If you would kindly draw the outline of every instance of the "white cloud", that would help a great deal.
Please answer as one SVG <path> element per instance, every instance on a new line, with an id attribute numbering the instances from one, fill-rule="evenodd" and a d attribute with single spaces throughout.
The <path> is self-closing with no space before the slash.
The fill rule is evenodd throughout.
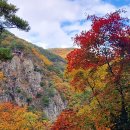
<path id="1" fill-rule="evenodd" d="M 46 49 L 47 47 L 47 43 L 37 42 L 33 44 L 39 45 L 38 46 L 43 48 Z"/>
<path id="2" fill-rule="evenodd" d="M 64 47 L 71 47 L 73 46 L 73 42 L 70 38 L 75 35 L 75 32 L 72 31 L 77 30 L 79 31 L 84 30 L 88 30 L 90 27 L 90 23 L 85 23 L 81 25 L 78 21 L 86 18 L 86 14 L 95 14 L 102 15 L 107 13 L 116 9 L 116 7 L 107 3 L 103 2 L 100 0 L 73 0 L 75 1 L 67 0 L 7 0 L 10 2 L 14 4 L 19 8 L 20 8 L 17 14 L 28 21 L 31 27 L 31 29 L 29 33 L 19 31 L 15 29 L 12 30 L 13 33 L 18 36 L 25 39 L 30 41 L 35 44 L 41 46 L 45 48 Z M 61 27 L 61 23 L 65 21 L 69 21 L 73 23 L 72 24 L 68 26 Z M 69 35 L 66 33 L 70 31 L 71 32 L 71 31 L 74 33 L 69 33 L 71 34 Z"/>

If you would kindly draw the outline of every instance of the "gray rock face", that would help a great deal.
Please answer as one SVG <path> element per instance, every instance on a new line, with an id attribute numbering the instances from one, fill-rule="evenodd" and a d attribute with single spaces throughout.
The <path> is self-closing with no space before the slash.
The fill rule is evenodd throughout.
<path id="1" fill-rule="evenodd" d="M 56 118 L 63 109 L 65 109 L 65 105 L 66 106 L 64 102 L 62 100 L 59 93 L 57 92 L 56 92 L 53 98 L 50 99 L 50 101 L 49 106 L 44 109 L 44 110 L 46 114 L 48 118 L 49 116 L 49 119 L 53 120 L 52 121 L 56 119 Z"/>
<path id="2" fill-rule="evenodd" d="M 38 96 L 36 95 L 40 94 L 44 97 L 42 94 L 44 90 L 43 87 L 39 86 L 43 78 L 44 80 L 44 74 L 43 74 L 40 72 L 35 71 L 35 69 L 33 61 L 29 59 L 24 57 L 20 57 L 16 55 L 15 55 L 11 61 L 5 62 L 1 62 L 0 65 L 0 70 L 3 71 L 3 72 L 5 76 L 5 80 L 0 82 L 0 102 L 6 102 L 10 101 L 15 103 L 19 105 L 19 106 L 28 105 L 32 105 L 38 107 L 36 108 L 41 107 L 41 108 L 45 113 L 48 118 L 53 121 L 66 106 L 57 90 L 55 88 L 55 94 L 53 97 L 49 97 L 49 103 L 46 107 L 41 105 L 40 102 L 41 99 L 36 97 Z M 49 86 L 44 86 L 47 87 Z"/>

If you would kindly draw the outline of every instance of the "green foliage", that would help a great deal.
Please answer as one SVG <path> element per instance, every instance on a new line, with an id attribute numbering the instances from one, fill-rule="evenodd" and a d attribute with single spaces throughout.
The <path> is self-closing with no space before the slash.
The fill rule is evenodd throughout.
<path id="1" fill-rule="evenodd" d="M 60 78 L 63 78 L 63 71 L 62 68 L 63 70 L 62 66 L 60 69 L 60 66 L 56 65 L 58 66 L 52 65 L 47 67 L 49 71 L 55 72 Z"/>
<path id="2" fill-rule="evenodd" d="M 17 41 L 13 42 L 10 46 L 11 49 L 14 50 L 18 50 L 23 51 L 25 49 L 25 45 L 22 43 L 17 43 L 15 42 Z"/>
<path id="3" fill-rule="evenodd" d="M 34 45 L 34 48 L 38 49 L 40 53 L 46 56 L 50 61 L 55 62 L 62 62 L 66 63 L 66 61 L 64 59 L 57 55 L 50 52 L 49 51 L 42 48 Z"/>
<path id="4" fill-rule="evenodd" d="M 28 104 L 28 105 L 32 102 L 32 98 L 31 97 L 27 97 L 26 101 Z"/>
<path id="5" fill-rule="evenodd" d="M 42 95 L 43 95 L 42 98 L 42 105 L 45 107 L 47 107 L 49 104 L 50 99 L 53 97 L 54 97 L 55 93 L 55 89 L 51 81 L 49 84 L 49 87 L 43 86 L 44 91 Z"/>
<path id="6" fill-rule="evenodd" d="M 21 89 L 19 88 L 17 88 L 16 91 L 17 93 L 21 93 Z"/>
<path id="7" fill-rule="evenodd" d="M 47 57 L 50 61 L 54 63 L 53 65 L 49 66 L 46 67 L 51 71 L 55 71 L 54 72 L 58 73 L 59 77 L 63 77 L 63 72 L 65 67 L 66 61 L 64 59 L 57 55 L 52 53 L 49 51 L 35 45 L 33 47 L 37 49 L 40 53 Z"/>
<path id="8" fill-rule="evenodd" d="M 61 98 L 63 101 L 63 102 L 67 101 L 66 97 L 64 93 L 60 93 Z"/>
<path id="9" fill-rule="evenodd" d="M 49 97 L 48 96 L 44 96 L 42 99 L 42 104 L 44 107 L 48 107 L 49 105 Z"/>
<path id="10" fill-rule="evenodd" d="M 75 49 L 73 48 L 50 48 L 49 51 L 52 52 L 52 53 L 57 55 L 63 58 L 64 59 L 66 59 L 67 54 L 73 50 Z"/>
<path id="11" fill-rule="evenodd" d="M 34 65 L 34 71 L 38 72 L 42 72 L 42 69 L 41 69 Z"/>
<path id="12" fill-rule="evenodd" d="M 42 120 L 50 121 L 49 120 L 47 117 L 45 112 L 43 110 L 42 114 L 41 112 Z"/>
<path id="13" fill-rule="evenodd" d="M 10 48 L 2 48 L 1 46 L 0 51 L 0 60 L 8 60 L 12 59 L 12 55 L 11 50 Z"/>
<path id="14" fill-rule="evenodd" d="M 9 28 L 17 28 L 21 30 L 27 31 L 31 30 L 30 29 L 28 22 L 24 20 L 17 16 L 16 17 L 16 13 L 18 10 L 15 5 L 11 4 L 8 3 L 7 0 L 0 0 L 0 20 L 1 18 L 0 23 L 1 23 L 0 26 L 0 31 L 2 32 L 4 29 Z"/>
<path id="15" fill-rule="evenodd" d="M 40 86 L 42 87 L 46 85 L 45 84 L 44 82 L 40 82 Z"/>
<path id="16" fill-rule="evenodd" d="M 42 96 L 42 94 L 41 93 L 37 93 L 36 96 L 36 98 L 41 98 Z"/>
<path id="17" fill-rule="evenodd" d="M 47 89 L 48 96 L 50 97 L 54 97 L 55 93 L 55 91 L 54 87 L 51 87 Z"/>
<path id="18" fill-rule="evenodd" d="M 29 107 L 28 105 L 28 111 L 35 112 L 35 106 L 34 105 L 30 105 Z"/>
<path id="19" fill-rule="evenodd" d="M 43 84 L 42 88 L 43 86 L 44 91 L 43 95 L 50 97 L 48 98 L 54 97 L 55 93 L 55 85 L 54 87 L 52 82 L 49 82 L 48 86 L 50 87 L 46 87 L 43 83 L 42 81 L 41 84 L 42 86 Z"/>
<path id="20" fill-rule="evenodd" d="M 49 87 L 53 86 L 53 82 L 50 81 L 48 85 Z M 46 89 L 47 89 L 47 88 L 46 87 Z"/>

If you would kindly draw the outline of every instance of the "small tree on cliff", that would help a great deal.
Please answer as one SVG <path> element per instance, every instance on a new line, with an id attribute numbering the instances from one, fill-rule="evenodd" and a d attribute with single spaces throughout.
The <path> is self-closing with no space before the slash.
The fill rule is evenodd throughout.
<path id="1" fill-rule="evenodd" d="M 8 3 L 7 0 L 0 0 L 0 35 L 1 35 L 4 29 L 9 28 L 17 28 L 21 30 L 28 31 L 30 30 L 30 27 L 27 21 L 24 20 L 17 16 L 16 13 L 18 10 L 15 5 L 11 4 Z"/>

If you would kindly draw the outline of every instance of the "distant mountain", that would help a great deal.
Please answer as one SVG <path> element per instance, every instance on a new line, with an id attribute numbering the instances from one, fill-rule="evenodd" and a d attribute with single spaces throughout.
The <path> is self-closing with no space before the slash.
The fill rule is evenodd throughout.
<path id="1" fill-rule="evenodd" d="M 75 49 L 73 48 L 50 48 L 52 49 L 48 49 L 51 53 L 55 54 L 65 59 L 68 53 L 69 53 L 73 50 Z"/>
<path id="2" fill-rule="evenodd" d="M 66 63 L 65 59 L 49 51 L 37 46 L 17 37 L 11 33 L 7 31 L 5 31 L 0 38 L 0 48 L 2 51 L 2 53 L 0 53 L 0 56 L 4 57 L 7 60 L 1 61 L 0 62 L 0 74 L 4 77 L 0 79 L 0 102 L 9 102 L 7 101 L 13 102 L 18 105 L 21 106 L 27 105 L 29 110 L 33 111 L 34 110 L 39 110 L 44 112 L 45 116 L 46 117 L 51 120 L 54 120 L 59 114 L 66 106 L 66 101 L 65 96 L 62 92 L 62 90 L 66 89 L 68 85 L 68 83 L 63 79 L 63 75 Z"/>

